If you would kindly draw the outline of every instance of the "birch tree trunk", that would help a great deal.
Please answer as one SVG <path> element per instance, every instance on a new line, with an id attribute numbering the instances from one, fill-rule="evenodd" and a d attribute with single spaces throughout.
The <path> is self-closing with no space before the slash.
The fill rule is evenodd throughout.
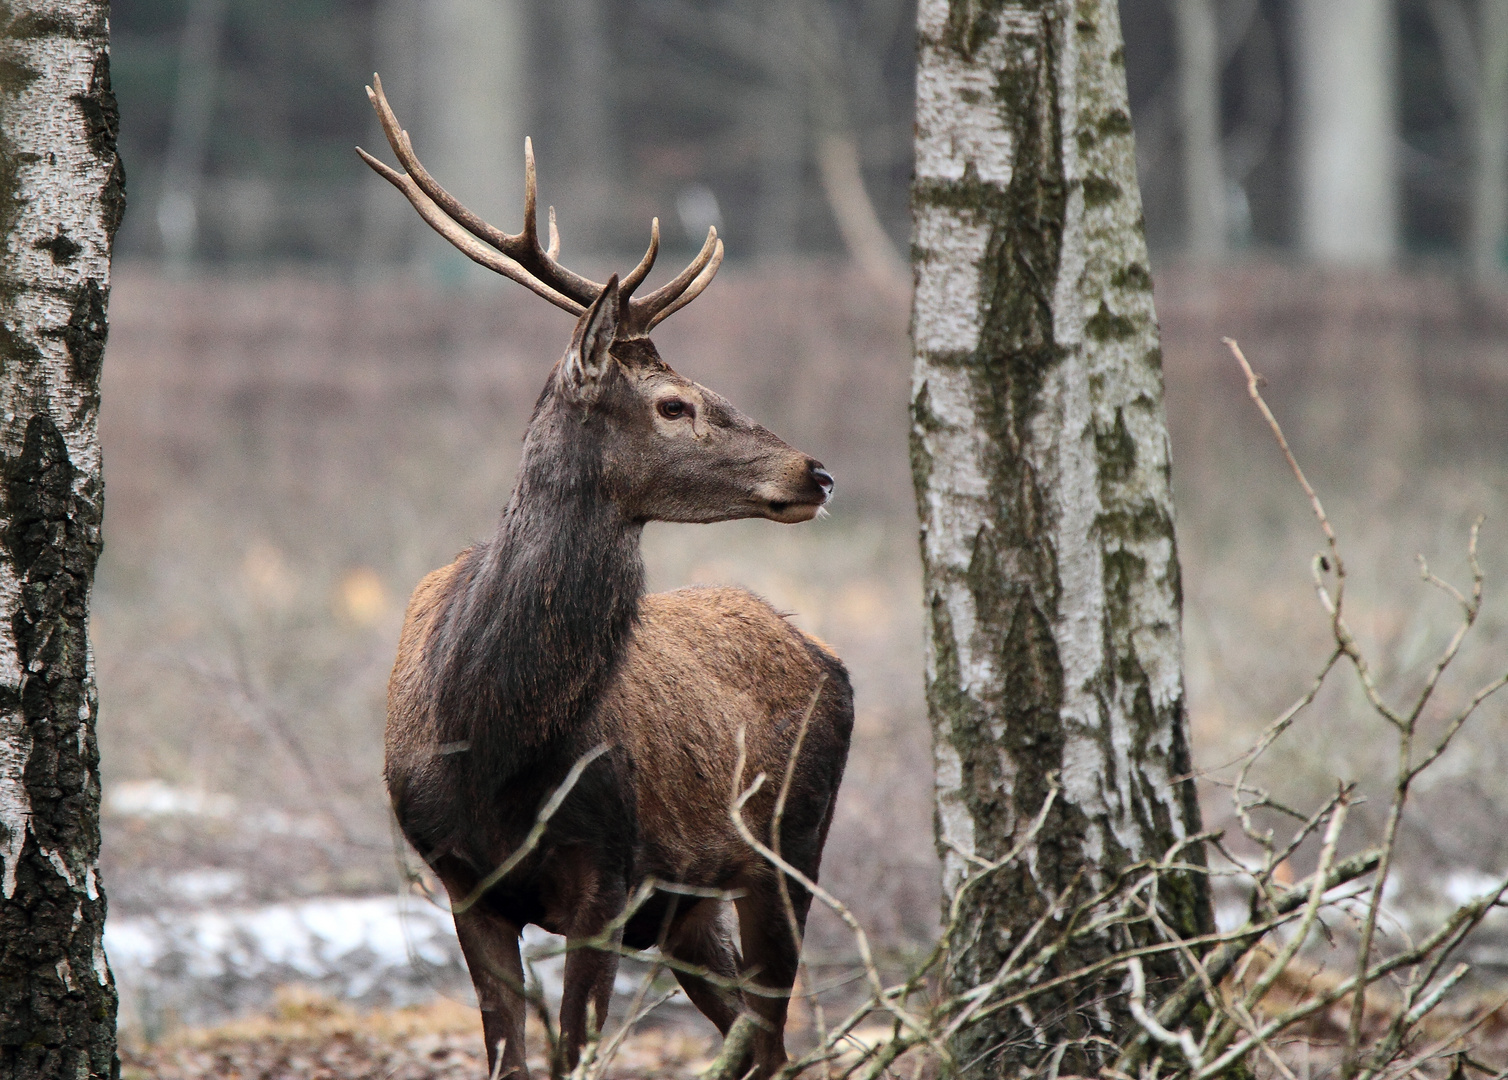
<path id="1" fill-rule="evenodd" d="M 947 989 L 959 991 L 989 979 L 1024 933 L 1061 894 L 1071 907 L 1129 863 L 1161 856 L 1200 828 L 1190 769 L 1181 668 L 1181 605 L 1158 340 L 1136 174 L 1116 0 L 1047 0 L 1015 4 L 922 0 L 919 7 L 912 459 L 919 508 L 929 626 L 926 684 L 935 748 L 937 837 L 949 898 L 981 860 L 997 860 L 1019 842 L 1056 781 L 1062 790 L 1025 858 L 970 890 Z M 1116 1038 L 1128 1023 L 1121 969 L 1112 969 L 1096 986 L 1071 987 L 1036 1012 L 1006 1011 L 960 1037 L 956 1050 L 964 1076 L 1005 1076 L 1050 1066 L 1061 1074 L 1089 1074 L 1108 1062 L 1093 1036 Z M 1206 882 L 1187 874 L 1162 889 L 1165 920 L 1185 934 L 1211 925 Z M 1059 958 L 1060 972 L 1121 950 L 1131 942 L 1108 933 Z M 1148 972 L 1153 994 L 1174 968 Z"/>
<path id="2" fill-rule="evenodd" d="M 0 493 L 0 783 L 0 1078 L 119 1077 L 115 1043 L 116 992 L 102 946 L 105 900 L 97 875 L 100 788 L 95 730 L 97 699 L 86 629 L 87 602 L 100 545 L 102 482 L 96 429 L 112 239 L 124 206 L 124 178 L 116 152 L 117 112 L 109 81 L 107 0 L 12 0 L 0 16 L 0 217 L 4 238 L 0 264 Z"/>

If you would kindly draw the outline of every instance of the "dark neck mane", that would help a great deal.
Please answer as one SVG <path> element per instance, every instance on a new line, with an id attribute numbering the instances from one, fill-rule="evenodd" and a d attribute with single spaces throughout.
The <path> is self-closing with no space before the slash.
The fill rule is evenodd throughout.
<path id="1" fill-rule="evenodd" d="M 628 638 L 643 590 L 644 571 L 639 548 L 641 525 L 625 521 L 601 487 L 600 455 L 581 421 L 543 401 L 527 436 L 518 480 L 495 536 L 465 554 L 429 650 L 430 668 L 437 681 L 437 736 L 441 742 L 470 742 L 469 764 L 502 779 L 557 746 L 571 753 L 596 698 Z"/>

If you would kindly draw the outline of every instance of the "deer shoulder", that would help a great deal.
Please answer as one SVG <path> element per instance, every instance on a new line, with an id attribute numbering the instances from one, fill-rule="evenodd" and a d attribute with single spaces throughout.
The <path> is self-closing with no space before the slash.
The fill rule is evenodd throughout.
<path id="1" fill-rule="evenodd" d="M 645 596 L 618 673 L 603 692 L 602 709 L 606 730 L 630 752 L 640 819 L 646 822 L 643 862 L 646 874 L 712 886 L 725 886 L 741 875 L 766 872 L 767 866 L 734 831 L 727 813 L 735 787 L 740 738 L 744 747 L 744 789 L 763 773 L 767 779 L 748 807 L 750 820 L 767 820 L 799 737 L 805 738 L 800 759 L 823 766 L 803 769 L 786 809 L 794 826 L 825 819 L 843 771 L 852 724 L 852 696 L 846 671 L 835 655 L 753 594 L 734 587 L 696 587 Z"/>

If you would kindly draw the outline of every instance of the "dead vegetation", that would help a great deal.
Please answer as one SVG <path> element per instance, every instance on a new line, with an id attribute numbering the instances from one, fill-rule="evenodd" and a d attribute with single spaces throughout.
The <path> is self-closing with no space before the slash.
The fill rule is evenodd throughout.
<path id="1" fill-rule="evenodd" d="M 122 1080 L 277 1080 L 286 1076 L 320 1080 L 473 1080 L 487 1071 L 480 1022 L 474 1006 L 442 998 L 427 1007 L 358 1013 L 340 1003 L 290 985 L 282 990 L 269 1015 L 244 1020 L 209 1029 L 186 1029 L 149 1047 L 127 1040 L 123 1046 Z M 638 1031 L 624 1048 L 615 1077 L 693 1077 L 709 1062 L 712 1038 L 670 1027 Z M 542 1057 L 529 1063 L 536 1072 L 549 1072 Z M 542 1033 L 531 1026 L 531 1044 L 543 1046 Z"/>

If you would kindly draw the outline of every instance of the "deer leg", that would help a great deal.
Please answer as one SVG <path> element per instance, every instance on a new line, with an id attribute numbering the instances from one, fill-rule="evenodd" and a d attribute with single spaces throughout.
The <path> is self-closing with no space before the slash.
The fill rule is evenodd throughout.
<path id="1" fill-rule="evenodd" d="M 662 950 L 681 963 L 698 967 L 730 984 L 738 978 L 737 956 L 725 917 L 728 913 L 724 901 L 703 898 L 674 920 Z M 689 971 L 674 970 L 675 977 L 691 1002 L 726 1035 L 744 1005 L 742 994 Z"/>
<path id="2" fill-rule="evenodd" d="M 501 917 L 476 906 L 455 917 L 457 935 L 475 987 L 482 1018 L 487 1051 L 489 1075 L 504 1080 L 529 1080 L 525 1052 L 525 1022 L 524 975 L 519 946 L 519 929 Z"/>
<path id="3" fill-rule="evenodd" d="M 752 985 L 744 992 L 750 1010 L 762 1023 L 754 1038 L 754 1080 L 762 1080 L 777 1071 L 787 1060 L 784 1044 L 784 1029 L 791 990 L 796 977 L 800 951 L 800 934 L 803 930 L 811 897 L 798 884 L 788 881 L 798 935 L 793 939 L 788 910 L 782 900 L 774 876 L 766 876 L 749 885 L 737 901 L 743 950 L 742 970 Z"/>
<path id="4" fill-rule="evenodd" d="M 599 1034 L 606 1019 L 619 960 L 615 951 L 590 947 L 584 943 L 594 939 L 596 935 L 569 936 L 564 975 L 564 985 L 560 1016 L 560 1047 L 566 1072 L 575 1068 L 588 1037 Z"/>

